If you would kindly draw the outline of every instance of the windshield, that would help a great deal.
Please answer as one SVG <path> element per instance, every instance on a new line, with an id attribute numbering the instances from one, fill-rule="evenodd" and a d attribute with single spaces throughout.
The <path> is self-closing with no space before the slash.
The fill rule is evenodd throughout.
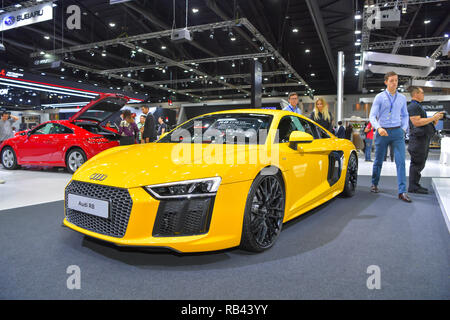
<path id="1" fill-rule="evenodd" d="M 180 126 L 158 141 L 158 143 L 203 143 L 207 144 L 211 143 L 218 144 L 264 144 L 266 140 L 268 131 L 272 121 L 273 116 L 262 114 L 240 114 L 233 113 L 229 114 L 217 114 L 200 117 L 191 120 Z"/>

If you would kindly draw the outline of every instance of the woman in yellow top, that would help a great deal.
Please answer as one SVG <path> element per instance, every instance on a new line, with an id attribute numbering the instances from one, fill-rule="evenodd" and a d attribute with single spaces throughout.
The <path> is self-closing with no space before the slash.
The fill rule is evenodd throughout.
<path id="1" fill-rule="evenodd" d="M 332 132 L 332 123 L 333 119 L 331 114 L 328 109 L 328 105 L 326 101 L 322 98 L 318 98 L 315 103 L 315 106 L 313 111 L 310 116 L 310 119 L 314 121 L 329 131 Z"/>

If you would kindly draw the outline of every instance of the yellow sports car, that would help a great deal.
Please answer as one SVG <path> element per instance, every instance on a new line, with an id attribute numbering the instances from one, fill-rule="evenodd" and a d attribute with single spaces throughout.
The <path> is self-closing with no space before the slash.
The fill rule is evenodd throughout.
<path id="1" fill-rule="evenodd" d="M 358 162 L 356 148 L 349 140 L 339 139 L 309 119 L 291 112 L 275 110 L 246 109 L 211 113 L 189 120 L 162 137 L 155 143 L 117 147 L 109 149 L 93 157 L 77 170 L 65 190 L 65 214 L 64 225 L 83 234 L 122 246 L 164 247 L 181 252 L 193 252 L 210 251 L 239 246 L 245 250 L 260 252 L 273 246 L 282 228 L 283 223 L 304 213 L 340 194 L 353 196 L 357 183 Z"/>

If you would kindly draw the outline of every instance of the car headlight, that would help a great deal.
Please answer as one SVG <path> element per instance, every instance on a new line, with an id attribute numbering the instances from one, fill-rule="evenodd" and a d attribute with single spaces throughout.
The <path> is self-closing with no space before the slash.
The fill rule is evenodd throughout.
<path id="1" fill-rule="evenodd" d="M 178 182 L 169 183 L 154 185 L 145 186 L 144 188 L 152 195 L 157 199 L 176 198 L 202 197 L 215 195 L 221 182 L 221 177 L 212 177 L 203 179 L 189 180 Z"/>

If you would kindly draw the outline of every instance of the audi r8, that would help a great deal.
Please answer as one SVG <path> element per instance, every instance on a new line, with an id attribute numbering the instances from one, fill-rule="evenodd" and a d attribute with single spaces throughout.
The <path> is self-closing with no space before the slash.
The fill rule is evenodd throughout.
<path id="1" fill-rule="evenodd" d="M 65 210 L 64 225 L 82 234 L 122 246 L 164 247 L 180 252 L 211 251 L 239 246 L 247 251 L 260 252 L 272 247 L 279 236 L 284 223 L 314 208 L 340 194 L 351 196 L 356 192 L 358 163 L 356 148 L 349 140 L 339 139 L 316 123 L 302 116 L 288 111 L 272 110 L 243 109 L 239 110 L 217 112 L 196 117 L 175 128 L 155 143 L 118 147 L 104 151 L 86 162 L 73 176 L 65 190 Z"/>
<path id="2" fill-rule="evenodd" d="M 105 123 L 120 111 L 130 98 L 116 94 L 99 94 L 101 95 L 82 108 L 68 120 L 58 120 L 45 122 L 30 130 L 18 132 L 14 137 L 4 141 L 0 146 L 0 153 L 2 165 L 7 169 L 12 170 L 22 165 L 30 165 L 64 167 L 71 173 L 75 172 L 84 162 L 100 152 L 119 145 L 120 136 L 113 129 L 106 127 Z"/>

